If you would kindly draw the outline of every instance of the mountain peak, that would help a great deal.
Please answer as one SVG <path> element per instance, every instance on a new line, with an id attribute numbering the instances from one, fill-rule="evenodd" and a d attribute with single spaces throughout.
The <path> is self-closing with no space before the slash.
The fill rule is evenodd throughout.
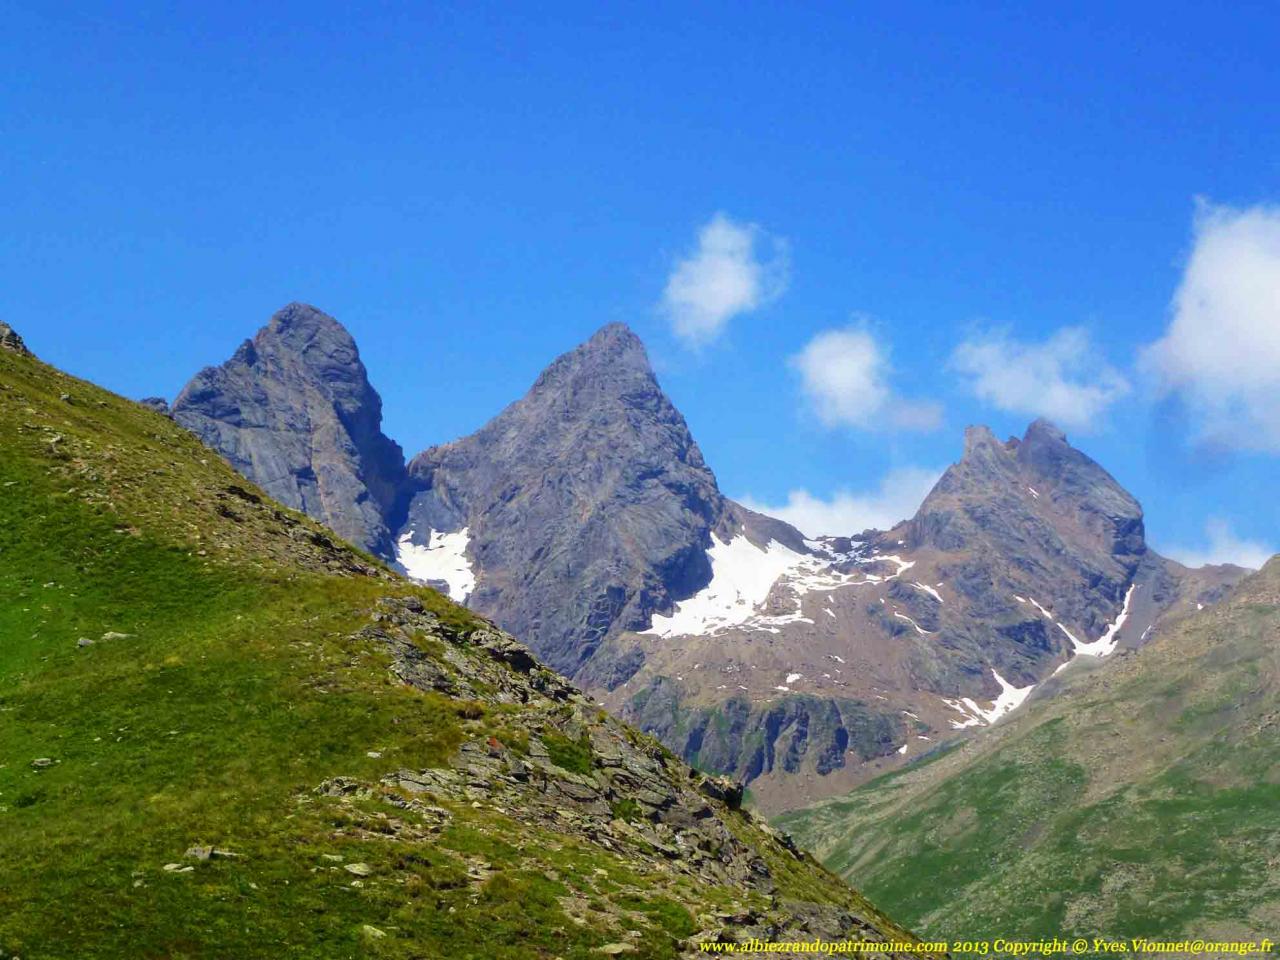
<path id="1" fill-rule="evenodd" d="M 0 321 L 0 348 L 24 356 L 32 356 L 32 354 L 16 331 L 7 323 Z"/>
<path id="2" fill-rule="evenodd" d="M 966 459 L 986 447 L 1000 447 L 1000 443 L 990 429 L 984 425 L 971 425 L 965 428 L 964 437 L 964 451 L 963 455 Z"/>
<path id="3" fill-rule="evenodd" d="M 342 362 L 359 363 L 358 352 L 354 339 L 349 332 L 339 321 L 310 304 L 294 301 L 277 311 L 253 339 L 253 344 L 261 352 L 271 344 L 278 344 L 285 349 L 304 355 L 317 350 L 322 356 L 337 356 Z"/>
<path id="4" fill-rule="evenodd" d="M 613 321 L 601 327 L 585 342 L 584 346 L 598 348 L 616 345 L 626 348 L 635 348 L 643 351 L 643 344 L 640 339 L 628 325 L 620 321 Z"/>
<path id="5" fill-rule="evenodd" d="M 1039 441 L 1069 446 L 1069 442 L 1065 433 L 1057 426 L 1046 418 L 1041 417 L 1032 422 L 1028 427 L 1023 438 L 1023 442 Z"/>
<path id="6" fill-rule="evenodd" d="M 473 435 L 420 453 L 408 467 L 415 486 L 405 530 L 414 545 L 435 530 L 467 531 L 480 574 L 469 604 L 519 634 L 554 667 L 572 676 L 616 631 L 645 629 L 651 613 L 702 587 L 711 576 L 705 549 L 729 509 L 684 420 L 658 385 L 641 340 L 623 324 L 611 323 L 551 363 L 528 392 Z M 521 583 L 534 570 L 540 571 L 537 591 Z"/>
<path id="7" fill-rule="evenodd" d="M 172 407 L 172 416 L 278 500 L 329 524 L 339 535 L 375 553 L 389 557 L 394 550 L 385 518 L 395 509 L 404 473 L 403 451 L 381 432 L 381 399 L 370 384 L 354 340 L 339 321 L 309 304 L 292 302 L 281 309 L 223 365 L 202 370 L 183 390 Z"/>
<path id="8" fill-rule="evenodd" d="M 1103 569 L 1118 582 L 1126 581 L 1145 548 L 1141 506 L 1116 480 L 1091 458 L 1068 443 L 1065 433 L 1046 419 L 1039 419 L 1030 424 L 1022 438 L 1000 443 L 987 427 L 967 428 L 963 458 L 946 471 L 911 522 L 918 541 L 946 550 L 992 551 L 1002 555 L 1016 555 L 1030 542 L 1056 543 L 1050 552 L 1066 550 L 1087 565 Z"/>
<path id="9" fill-rule="evenodd" d="M 623 323 L 615 322 L 602 327 L 587 340 L 553 361 L 538 378 L 529 394 L 536 394 L 551 390 L 560 391 L 568 383 L 592 381 L 591 391 L 632 392 L 638 379 L 658 390 L 645 347 L 637 335 Z"/>

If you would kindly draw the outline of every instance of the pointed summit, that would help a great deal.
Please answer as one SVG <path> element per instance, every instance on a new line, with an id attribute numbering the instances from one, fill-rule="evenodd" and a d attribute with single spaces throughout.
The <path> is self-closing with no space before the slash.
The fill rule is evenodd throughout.
<path id="1" fill-rule="evenodd" d="M 1048 420 L 1039 419 L 1030 424 L 1021 440 L 998 441 L 988 428 L 980 426 L 967 428 L 963 458 L 946 471 L 911 523 L 921 542 L 949 549 L 983 543 L 985 548 L 1006 552 L 1012 541 L 1024 541 L 1033 525 L 1057 526 L 1097 559 L 1124 557 L 1127 565 L 1145 550 L 1141 508 L 1136 499 L 1096 462 L 1069 444 L 1065 434 Z"/>
<path id="2" fill-rule="evenodd" d="M 408 467 L 414 490 L 402 536 L 402 551 L 420 556 L 446 534 L 467 533 L 457 576 L 466 579 L 465 569 L 479 569 L 469 604 L 516 633 L 553 666 L 572 677 L 611 633 L 647 627 L 651 612 L 693 592 L 708 581 L 710 534 L 729 509 L 685 422 L 658 385 L 640 339 L 623 324 L 610 324 L 550 364 L 527 393 L 474 435 L 421 453 Z"/>
<path id="3" fill-rule="evenodd" d="M 394 551 L 386 518 L 394 511 L 405 470 L 401 449 L 381 433 L 381 399 L 370 384 L 353 337 L 336 319 L 309 305 L 294 302 L 279 311 L 223 365 L 204 369 L 188 384 L 173 404 L 172 416 L 278 500 L 329 524 L 339 535 L 369 551 L 388 556 Z"/>
<path id="4" fill-rule="evenodd" d="M 1034 442 L 1047 444 L 1068 445 L 1067 436 L 1060 428 L 1046 418 L 1038 418 L 1028 426 L 1023 439 L 1023 443 Z"/>
<path id="5" fill-rule="evenodd" d="M 624 324 L 615 322 L 602 327 L 585 342 L 557 358 L 538 377 L 530 391 L 530 395 L 549 390 L 555 391 L 576 383 L 592 382 L 602 389 L 617 392 L 633 391 L 638 388 L 646 392 L 659 391 L 644 345 L 639 337 Z"/>

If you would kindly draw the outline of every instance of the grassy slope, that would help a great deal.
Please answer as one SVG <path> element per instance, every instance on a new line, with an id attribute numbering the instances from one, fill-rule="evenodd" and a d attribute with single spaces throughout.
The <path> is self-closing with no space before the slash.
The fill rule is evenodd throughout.
<path id="1" fill-rule="evenodd" d="M 839 800 L 783 817 L 781 823 L 839 873 L 856 872 L 864 888 L 926 934 L 958 936 L 1079 934 L 1224 936 L 1248 933 L 1273 936 L 1280 925 L 1280 603 L 1279 558 L 1223 604 L 1174 625 L 1139 654 L 1069 681 L 1066 691 L 922 769 L 882 778 Z"/>
<path id="2" fill-rule="evenodd" d="M 460 740 L 500 728 L 502 717 L 392 681 L 382 651 L 352 638 L 379 597 L 412 592 L 459 629 L 473 618 L 434 593 L 396 579 L 301 516 L 262 502 L 243 480 L 167 419 L 32 361 L 0 351 L 0 897 L 0 956 L 62 957 L 587 957 L 628 927 L 647 931 L 636 957 L 672 957 L 674 939 L 692 932 L 691 913 L 738 901 L 736 890 L 692 888 L 565 833 L 553 834 L 459 802 L 449 825 L 428 843 L 380 837 L 367 823 L 414 815 L 370 800 L 344 803 L 315 795 L 314 786 L 337 774 L 375 780 L 390 769 L 439 765 Z M 786 891 L 868 912 L 866 902 L 823 871 L 781 861 L 772 865 Z M 164 871 L 196 843 L 217 845 L 242 856 L 198 863 L 190 873 Z M 333 859 L 370 865 L 372 875 L 359 881 Z M 568 900 L 598 922 L 574 922 L 563 907 Z M 758 829 L 744 820 L 740 827 L 749 840 Z M 483 860 L 486 878 L 467 876 Z"/>

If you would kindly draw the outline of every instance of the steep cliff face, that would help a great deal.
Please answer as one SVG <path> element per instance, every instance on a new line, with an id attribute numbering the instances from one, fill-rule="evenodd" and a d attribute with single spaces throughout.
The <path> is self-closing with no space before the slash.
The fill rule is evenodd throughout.
<path id="1" fill-rule="evenodd" d="M 272 497 L 327 524 L 342 537 L 371 552 L 389 557 L 394 550 L 387 519 L 394 513 L 404 477 L 403 451 L 381 432 L 381 400 L 369 382 L 353 338 L 335 319 L 306 304 L 292 303 L 280 311 L 224 365 L 203 369 L 185 388 L 172 405 L 172 417 L 224 456 L 240 473 L 262 486 Z"/>
<path id="2" fill-rule="evenodd" d="M 608 635 L 647 628 L 652 613 L 696 592 L 712 577 L 707 553 L 712 531 L 743 522 L 721 493 L 683 419 L 658 386 L 640 340 L 626 327 L 614 323 L 551 364 L 526 395 L 472 436 L 425 451 L 410 462 L 411 498 L 401 546 L 402 561 L 412 569 L 413 557 L 426 555 L 444 534 L 459 534 L 455 549 L 466 556 L 462 577 L 475 576 L 467 603 L 522 637 L 552 666 L 572 677 L 585 668 Z M 626 673 L 632 665 L 596 663 L 596 671 Z"/>

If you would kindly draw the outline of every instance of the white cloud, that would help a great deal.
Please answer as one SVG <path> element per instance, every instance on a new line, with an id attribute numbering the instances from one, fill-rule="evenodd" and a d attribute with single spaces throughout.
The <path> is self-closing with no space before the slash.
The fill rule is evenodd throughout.
<path id="1" fill-rule="evenodd" d="M 662 306 L 677 336 L 693 347 L 704 345 L 719 336 L 733 317 L 759 308 L 780 296 L 787 286 L 789 267 L 786 242 L 771 236 L 754 224 L 737 222 L 718 212 L 699 232 L 697 248 L 675 265 L 665 287 Z M 767 258 L 762 258 L 759 248 L 770 247 Z"/>
<path id="2" fill-rule="evenodd" d="M 1193 247 L 1172 305 L 1172 316 L 1163 338 L 1142 351 L 1143 369 L 1155 375 L 1161 390 L 1181 397 L 1192 415 L 1201 439 L 1235 448 L 1280 452 L 1280 207 L 1254 207 L 1242 210 L 1202 203 L 1196 217 Z"/>
<path id="3" fill-rule="evenodd" d="M 786 503 L 778 505 L 767 504 L 750 497 L 741 498 L 742 504 L 750 509 L 788 522 L 808 536 L 835 535 L 848 536 L 870 528 L 885 530 L 914 515 L 921 503 L 939 479 L 943 471 L 912 467 L 891 469 L 882 479 L 877 490 L 865 493 L 841 490 L 825 501 L 803 489 L 791 490 Z"/>
<path id="4" fill-rule="evenodd" d="M 941 409 L 937 404 L 909 401 L 896 396 L 889 383 L 890 367 L 888 355 L 865 324 L 821 332 L 813 337 L 798 354 L 790 358 L 790 365 L 799 371 L 805 395 L 820 420 L 829 427 L 848 426 L 869 429 L 891 426 L 912 430 L 935 429 L 941 423 Z"/>
<path id="5" fill-rule="evenodd" d="M 1277 551 L 1264 543 L 1238 537 L 1229 523 L 1221 518 L 1213 518 L 1207 522 L 1205 528 L 1207 545 L 1199 548 L 1174 547 L 1163 550 L 1172 558 L 1189 567 L 1197 567 L 1209 564 L 1231 563 L 1253 569 L 1260 569 Z"/>
<path id="6" fill-rule="evenodd" d="M 1098 354 L 1084 328 L 1072 327 L 1059 330 L 1043 343 L 1020 342 L 999 331 L 989 331 L 966 340 L 951 354 L 950 367 L 970 380 L 970 388 L 979 399 L 1003 411 L 1050 419 L 1062 427 L 1086 431 L 1093 427 L 1109 406 L 1129 391 L 1127 380 Z"/>

